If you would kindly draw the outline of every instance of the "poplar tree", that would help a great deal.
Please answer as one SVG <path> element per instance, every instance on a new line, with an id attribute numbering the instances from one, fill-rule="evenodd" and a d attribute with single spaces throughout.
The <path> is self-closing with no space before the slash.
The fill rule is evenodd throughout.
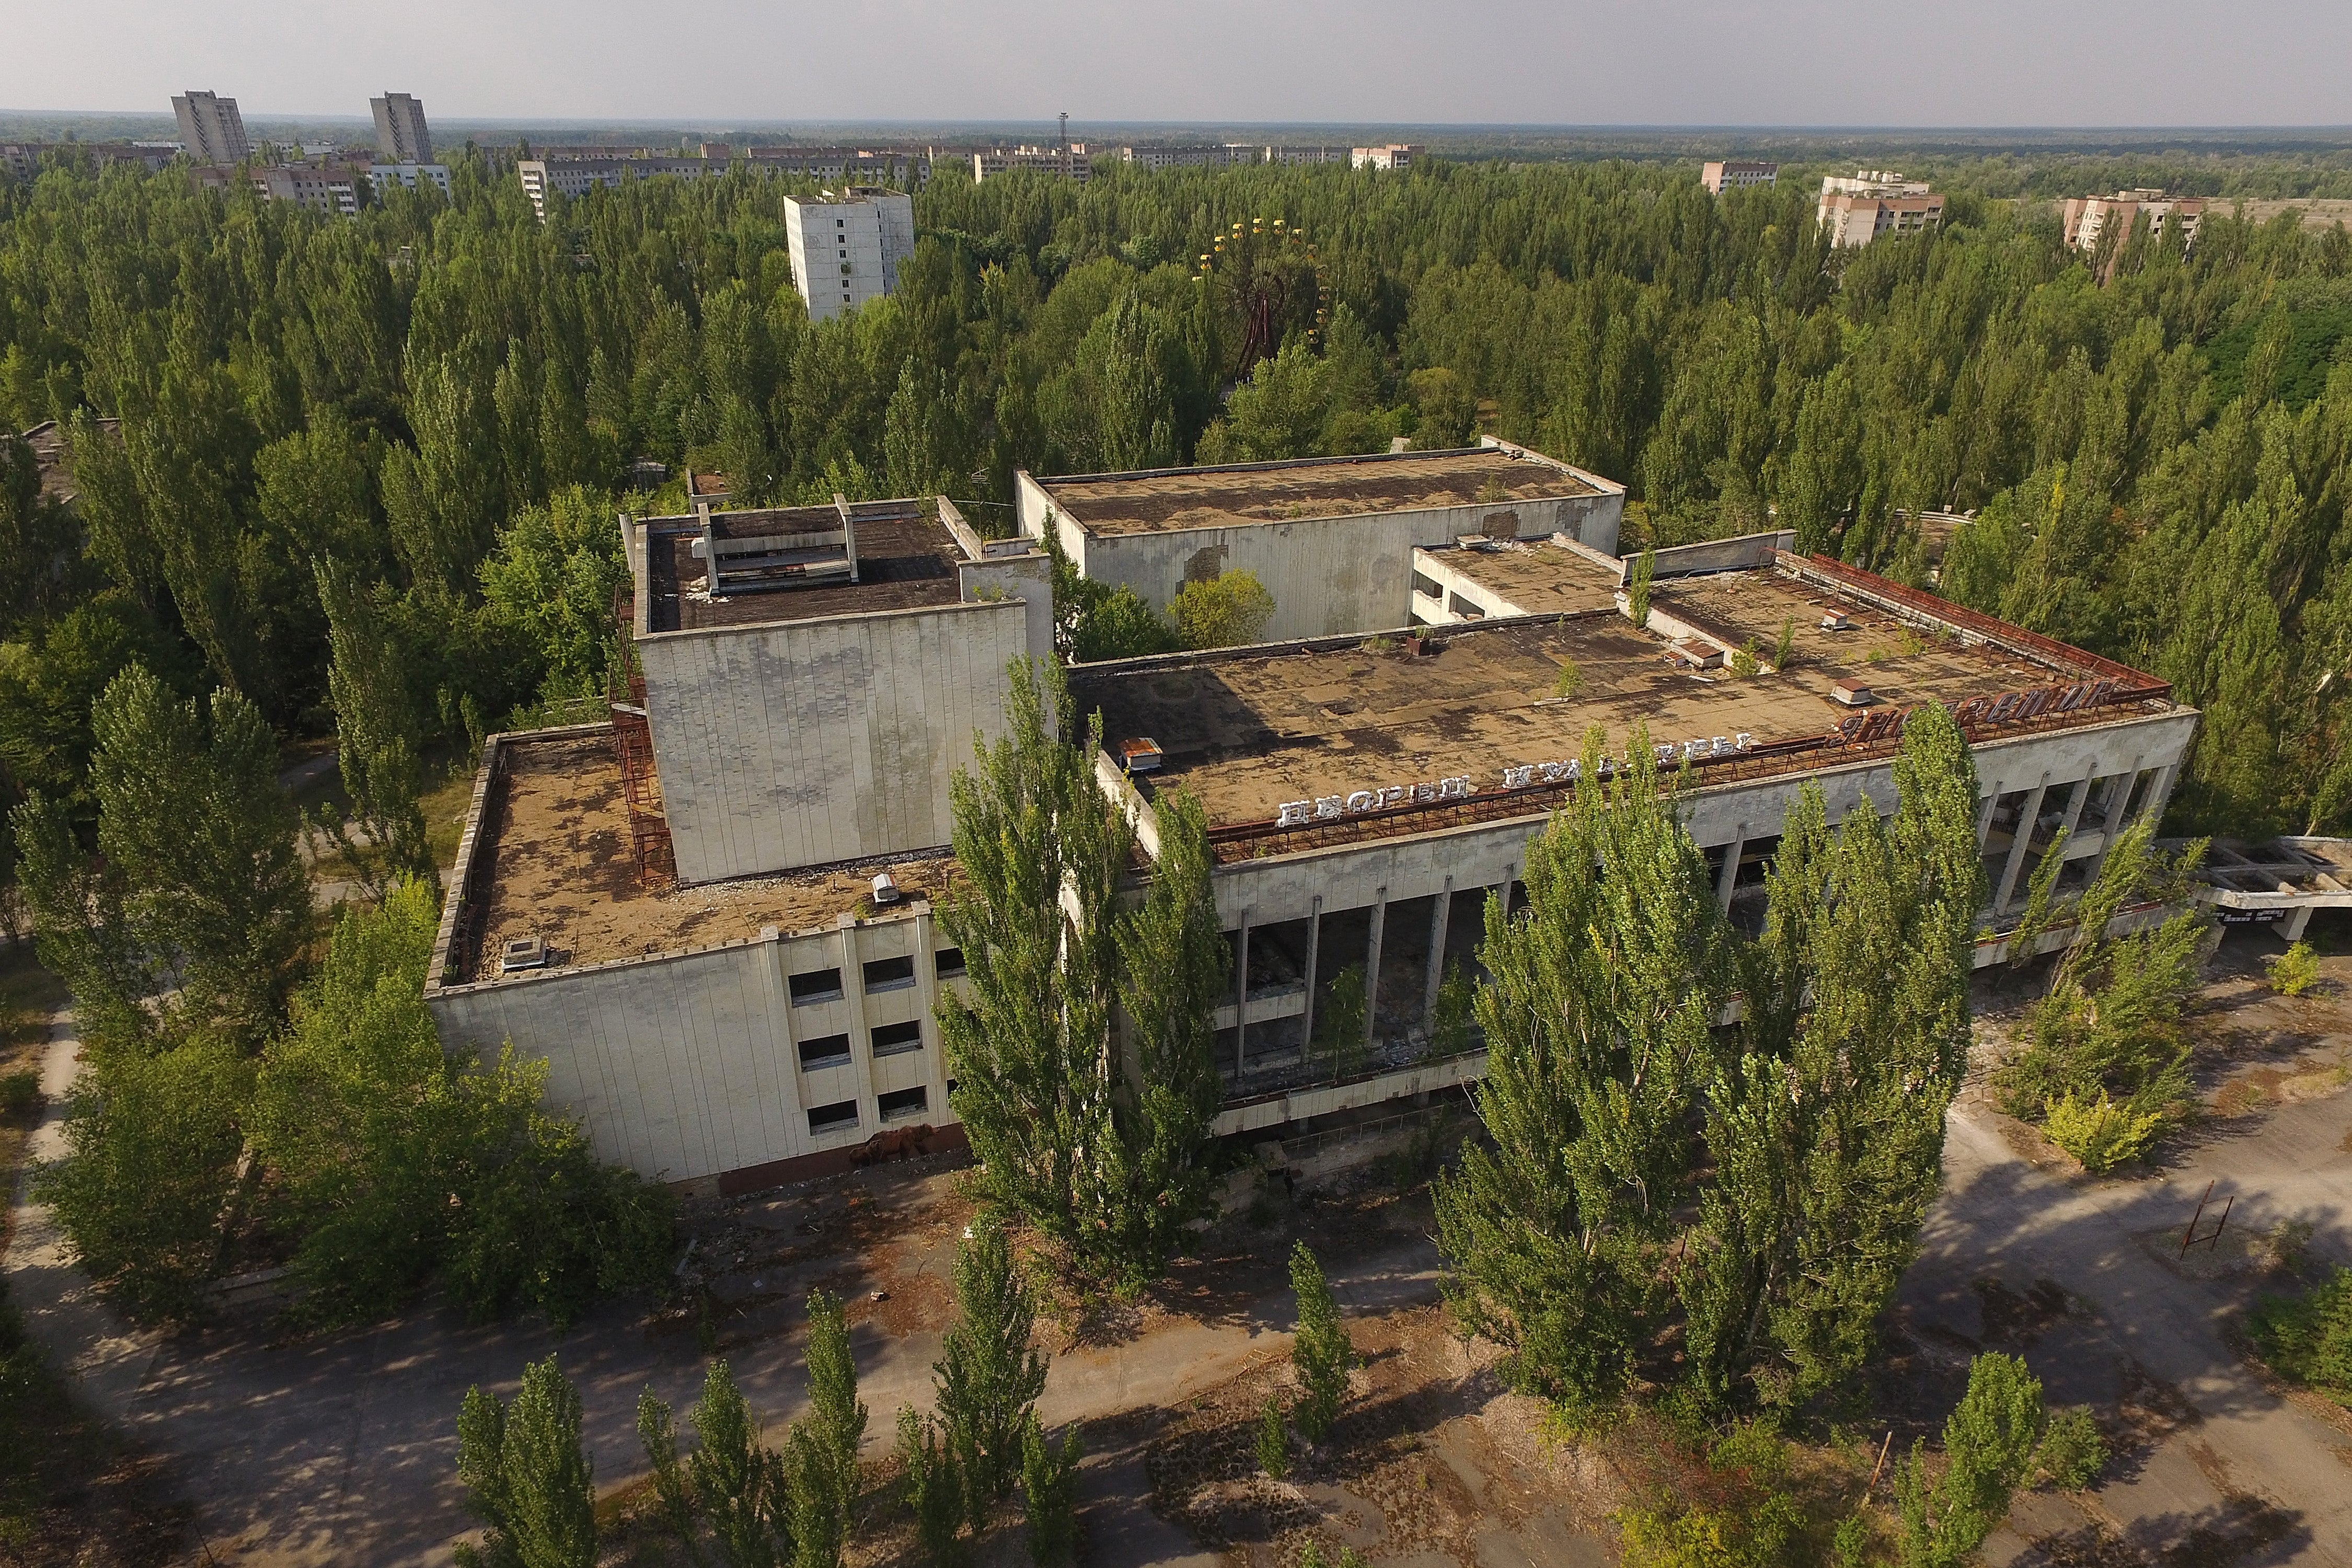
<path id="1" fill-rule="evenodd" d="M 1156 805 L 1160 848 L 1142 905 L 1117 933 L 1121 966 L 1120 999 L 1128 1027 L 1129 1068 L 1113 1093 L 1116 1165 L 1103 1187 L 1116 1200 L 1103 1217 L 1115 1264 L 1131 1283 L 1159 1275 L 1181 1247 L 1186 1226 L 1213 1212 L 1209 1135 L 1223 1088 L 1214 1060 L 1213 1009 L 1228 986 L 1229 957 L 1211 885 L 1212 858 L 1206 812 L 1197 796 L 1181 789 L 1160 795 Z"/>
<path id="2" fill-rule="evenodd" d="M 1745 1009 L 1740 1031 L 1718 1057 L 1706 1095 L 1706 1144 L 1714 1169 L 1676 1284 L 1687 1314 L 1688 1376 L 1705 1397 L 1719 1402 L 1745 1394 L 1775 1404 L 1802 1398 L 1858 1369 L 1874 1344 L 1875 1321 L 1916 1252 L 1916 1236 L 1939 1186 L 1944 1116 L 1965 1068 L 1973 928 L 1982 884 L 1974 833 L 1975 774 L 1963 736 L 1947 710 L 1933 705 L 1913 712 L 1895 766 L 1895 812 L 1884 823 L 1865 797 L 1832 839 L 1819 787 L 1810 784 L 1791 806 L 1769 879 L 1764 933 L 1743 960 Z"/>
<path id="3" fill-rule="evenodd" d="M 803 1568 L 836 1563 L 851 1534 L 859 1491 L 858 1449 L 867 1422 L 866 1407 L 857 1398 L 856 1373 L 841 1299 L 819 1288 L 808 1296 L 809 1337 L 805 1358 L 810 1387 L 811 1414 L 792 1431 L 797 1563 Z"/>
<path id="4" fill-rule="evenodd" d="M 1057 1239 L 1083 1251 L 1101 1246 L 1107 1211 L 1118 1202 L 1110 1036 L 1119 918 L 1114 900 L 1132 847 L 1132 829 L 1096 786 L 1089 761 L 1100 745 L 1099 715 L 1081 732 L 1059 668 L 1016 660 L 1009 685 L 1006 735 L 992 746 L 976 742 L 976 767 L 958 773 L 951 784 L 954 849 L 971 888 L 943 907 L 940 922 L 966 957 L 971 1001 L 943 998 L 939 1019 L 956 1087 L 955 1104 L 992 1194 Z M 1066 742 L 1074 731 L 1088 735 L 1085 747 Z"/>
<path id="5" fill-rule="evenodd" d="M 1588 734 L 1580 765 L 1584 784 L 1527 849 L 1527 909 L 1515 916 L 1489 899 L 1483 958 L 1492 978 L 1476 1003 L 1488 1041 L 1488 1069 L 1475 1100 L 1494 1146 L 1468 1145 L 1457 1173 L 1435 1184 L 1439 1245 L 1448 1265 L 1444 1292 L 1462 1325 L 1507 1347 L 1515 1384 L 1572 1406 L 1607 1405 L 1621 1396 L 1658 1277 L 1658 1251 L 1689 1189 L 1695 1151 L 1687 1129 L 1727 978 L 1724 931 L 1704 858 L 1677 818 L 1643 731 L 1636 730 L 1625 760 L 1603 781 L 1601 736 Z"/>
<path id="6" fill-rule="evenodd" d="M 1288 1264 L 1297 1314 L 1292 1357 L 1302 1395 L 1292 1415 L 1302 1434 L 1311 1442 L 1319 1444 L 1328 1434 L 1346 1396 L 1349 1373 L 1355 1363 L 1354 1350 L 1318 1260 L 1304 1241 L 1295 1242 Z"/>
<path id="7" fill-rule="evenodd" d="M 422 728 L 408 686 L 405 650 L 372 595 L 345 569 L 329 560 L 317 566 L 318 589 L 330 626 L 329 693 L 336 716 L 339 768 L 352 804 L 347 821 L 357 833 L 337 835 L 372 894 L 378 896 L 404 876 L 440 890 L 437 859 L 430 847 L 423 809 Z"/>
<path id="8" fill-rule="evenodd" d="M 971 1237 L 960 1246 L 955 1268 L 959 1321 L 946 1332 L 941 1360 L 935 1366 L 938 1410 L 947 1447 L 963 1483 L 967 1517 L 975 1534 L 986 1529 L 989 1511 L 1022 1473 L 1022 1432 L 1034 1418 L 1034 1406 L 1046 1380 L 1046 1361 L 1032 1345 L 1035 1308 L 1016 1267 L 1010 1240 L 1000 1224 L 985 1215 L 974 1223 Z"/>
<path id="9" fill-rule="evenodd" d="M 510 1405 L 476 1385 L 465 1395 L 458 1421 L 458 1474 L 472 1510 L 488 1526 L 482 1545 L 460 1544 L 457 1556 L 464 1568 L 593 1568 L 597 1554 L 591 1462 L 582 1445 L 582 1408 L 579 1395 L 551 1354 L 545 1362 L 526 1365 L 520 1390 Z"/>

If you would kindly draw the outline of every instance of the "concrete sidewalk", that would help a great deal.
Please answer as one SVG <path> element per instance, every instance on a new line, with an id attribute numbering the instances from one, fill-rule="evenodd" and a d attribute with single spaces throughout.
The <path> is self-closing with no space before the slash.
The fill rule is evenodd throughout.
<path id="1" fill-rule="evenodd" d="M 606 1306 L 562 1337 L 530 1324 L 470 1325 L 452 1310 L 428 1310 L 363 1330 L 272 1346 L 254 1323 L 167 1337 L 123 1325 L 69 1263 L 46 1210 L 31 1204 L 18 1184 L 16 1240 L 1 1265 L 32 1332 L 104 1415 L 173 1458 L 217 1561 L 257 1564 L 443 1564 L 455 1540 L 472 1526 L 455 1478 L 455 1417 L 464 1392 L 476 1384 L 511 1393 L 524 1363 L 557 1351 L 583 1396 L 586 1436 L 600 1489 L 623 1484 L 643 1472 L 634 1405 L 647 1385 L 681 1410 L 698 1394 L 705 1363 L 690 1335 L 651 1336 L 636 1309 Z M 1183 1321 L 1139 1340 L 1073 1351 L 1055 1358 L 1040 1414 L 1049 1425 L 1166 1406 L 1265 1356 L 1286 1353 L 1291 1303 L 1286 1291 L 1212 1323 Z M 1139 1443 L 1108 1447 L 1087 1459 L 1081 1492 L 1120 1563 L 1185 1562 L 1190 1545 L 1149 1511 Z M 938 1332 L 889 1336 L 868 1323 L 853 1334 L 872 1456 L 887 1448 L 900 1405 L 929 1408 Z M 1425 1240 L 1333 1275 L 1341 1303 L 1358 1312 L 1435 1300 L 1437 1258 Z M 772 1430 L 802 1413 L 806 1393 L 797 1331 L 730 1352 L 730 1367 Z M 61 1106 L 78 1062 L 69 1020 L 61 1018 L 45 1063 L 43 1090 L 52 1098 L 36 1149 L 61 1152 Z M 893 1244 L 904 1252 L 952 1247 L 950 1240 L 908 1236 Z"/>
<path id="2" fill-rule="evenodd" d="M 1916 1323 L 1993 1348 L 2018 1349 L 2045 1383 L 2052 1404 L 2085 1403 L 2110 1410 L 2131 1387 L 2177 1401 L 2175 1428 L 2142 1455 L 2126 1458 L 2089 1499 L 2092 1514 L 2153 1555 L 2205 1533 L 2238 1534 L 2250 1511 L 2262 1510 L 2268 1543 L 2231 1563 L 2352 1565 L 2352 1470 L 2345 1434 L 2271 1393 L 2222 1337 L 2247 1293 L 2187 1278 L 2161 1263 L 2147 1238 L 2174 1237 L 2211 1170 L 2230 1162 L 2225 1151 L 2200 1151 L 2193 1178 L 2167 1182 L 2069 1184 L 2032 1166 L 2011 1150 L 1990 1111 L 1963 1108 L 1951 1114 L 1945 1153 L 1946 1184 L 1901 1295 Z M 2045 1279 L 2096 1309 L 2087 1319 L 2077 1310 L 2016 1347 L 1985 1320 L 1982 1280 L 2022 1295 Z M 2292 1208 L 2315 1202 L 2330 1173 L 2308 1171 Z M 2352 1100 L 2340 1097 L 2305 1113 L 2342 1118 Z M 2338 1186 L 2339 1215 L 2352 1190 Z"/>

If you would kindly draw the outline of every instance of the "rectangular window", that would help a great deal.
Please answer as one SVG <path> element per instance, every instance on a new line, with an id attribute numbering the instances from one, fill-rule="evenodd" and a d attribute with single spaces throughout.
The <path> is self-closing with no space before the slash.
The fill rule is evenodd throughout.
<path id="1" fill-rule="evenodd" d="M 1450 607 L 1453 612 L 1468 619 L 1484 619 L 1486 613 L 1483 608 L 1469 602 L 1457 594 L 1450 596 Z"/>
<path id="2" fill-rule="evenodd" d="M 910 955 L 867 961 L 863 966 L 863 982 L 866 993 L 872 994 L 908 988 L 915 984 L 914 961 Z"/>
<path id="3" fill-rule="evenodd" d="M 1424 596 L 1442 599 L 1443 592 L 1439 584 L 1418 572 L 1412 574 L 1412 592 Z"/>
<path id="4" fill-rule="evenodd" d="M 839 1000 L 844 995 L 839 968 L 792 974 L 788 982 L 792 1004 L 797 1005 Z"/>
<path id="5" fill-rule="evenodd" d="M 935 970 L 938 978 L 946 979 L 963 975 L 967 973 L 964 956 L 960 948 L 950 947 L 939 950 L 935 954 Z"/>
<path id="6" fill-rule="evenodd" d="M 880 1121 L 886 1123 L 905 1118 L 926 1113 L 928 1110 L 927 1088 L 919 1087 L 885 1093 L 877 1096 L 877 1110 Z"/>
<path id="7" fill-rule="evenodd" d="M 917 1020 L 880 1026 L 872 1030 L 870 1037 L 872 1054 L 877 1058 L 918 1050 L 921 1047 L 921 1024 Z"/>
<path id="8" fill-rule="evenodd" d="M 814 1136 L 856 1127 L 859 1119 L 857 1102 L 852 1100 L 811 1109 L 807 1113 L 810 1131 Z"/>
<path id="9" fill-rule="evenodd" d="M 845 1033 L 802 1040 L 797 1046 L 801 1066 L 804 1070 L 845 1065 L 851 1060 L 850 1037 Z"/>

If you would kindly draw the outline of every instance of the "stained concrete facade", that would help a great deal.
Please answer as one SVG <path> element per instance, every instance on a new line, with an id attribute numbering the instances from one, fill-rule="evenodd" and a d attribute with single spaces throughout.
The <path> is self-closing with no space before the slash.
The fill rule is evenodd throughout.
<path id="1" fill-rule="evenodd" d="M 974 735 L 992 739 L 1003 731 L 1008 668 L 1015 658 L 1053 657 L 1049 562 L 1027 541 L 982 542 L 948 503 L 938 503 L 950 562 L 938 597 L 955 601 L 793 618 L 803 602 L 790 590 L 738 597 L 742 621 L 662 632 L 654 615 L 658 586 L 648 568 L 652 519 L 624 521 L 637 590 L 635 633 L 662 801 L 680 881 L 697 883 L 939 847 L 950 839 L 949 779 L 971 759 Z"/>
<path id="2" fill-rule="evenodd" d="M 751 1187 L 836 1165 L 882 1132 L 953 1125 L 934 1009 L 943 991 L 963 984 L 958 954 L 940 952 L 937 923 L 927 901 L 872 919 L 845 912 L 830 924 L 788 933 L 768 926 L 752 938 L 573 967 L 451 983 L 457 889 L 425 994 L 446 1046 L 494 1054 L 503 1042 L 548 1065 L 547 1104 L 583 1123 L 598 1155 L 662 1182 Z M 460 855 L 459 889 L 476 848 L 472 830 Z"/>
<path id="3" fill-rule="evenodd" d="M 1415 546 L 1450 544 L 1460 536 L 1499 533 L 1535 540 L 1560 533 L 1603 553 L 1614 552 L 1623 506 L 1623 486 L 1489 437 L 1484 446 L 1545 465 L 1582 481 L 1583 493 L 1529 500 L 1389 510 L 1129 531 L 1097 531 L 1057 500 L 1051 487 L 1063 481 L 1017 472 L 1015 504 L 1020 533 L 1042 541 L 1049 528 L 1082 576 L 1128 586 L 1163 615 L 1186 583 L 1236 569 L 1253 572 L 1272 595 L 1276 608 L 1260 635 L 1266 641 L 1359 633 L 1402 626 L 1411 619 L 1410 557 Z M 1277 474 L 1375 458 L 1237 466 L 1187 473 Z M 1082 476 L 1088 480 L 1151 476 Z"/>

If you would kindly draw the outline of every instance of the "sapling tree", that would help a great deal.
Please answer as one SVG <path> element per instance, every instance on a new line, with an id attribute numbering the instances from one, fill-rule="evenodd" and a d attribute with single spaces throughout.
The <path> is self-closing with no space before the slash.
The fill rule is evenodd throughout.
<path id="1" fill-rule="evenodd" d="M 1355 1352 L 1319 1262 L 1303 1240 L 1294 1244 L 1288 1265 L 1298 1314 L 1291 1360 L 1302 1392 L 1294 1415 L 1300 1431 L 1309 1442 L 1320 1444 L 1328 1434 L 1346 1396 L 1349 1373 L 1355 1363 Z"/>
<path id="2" fill-rule="evenodd" d="M 582 1407 L 578 1394 L 552 1357 L 526 1366 L 518 1394 L 509 1405 L 477 1385 L 465 1395 L 458 1420 L 458 1473 L 472 1510 L 487 1527 L 481 1545 L 460 1544 L 457 1556 L 465 1568 L 593 1568 L 597 1553 L 591 1460 L 582 1445 Z"/>
<path id="3" fill-rule="evenodd" d="M 941 1360 L 935 1365 L 939 1416 L 964 1488 L 968 1517 L 975 1532 L 985 1530 L 991 1508 L 1009 1492 L 1021 1469 L 1021 1434 L 1031 1419 L 1046 1378 L 1046 1360 L 1032 1345 L 1035 1308 L 1019 1273 L 1010 1240 L 1001 1225 L 985 1215 L 972 1225 L 971 1237 L 960 1247 L 956 1265 L 957 1323 L 947 1331 Z"/>
<path id="4" fill-rule="evenodd" d="M 1068 1427 L 1057 1444 L 1047 1437 L 1033 1411 L 1022 1433 L 1022 1483 L 1032 1560 L 1038 1568 L 1067 1568 L 1075 1560 L 1077 1543 L 1076 1487 L 1078 1463 L 1085 1454 L 1080 1429 L 1075 1423 Z"/>

